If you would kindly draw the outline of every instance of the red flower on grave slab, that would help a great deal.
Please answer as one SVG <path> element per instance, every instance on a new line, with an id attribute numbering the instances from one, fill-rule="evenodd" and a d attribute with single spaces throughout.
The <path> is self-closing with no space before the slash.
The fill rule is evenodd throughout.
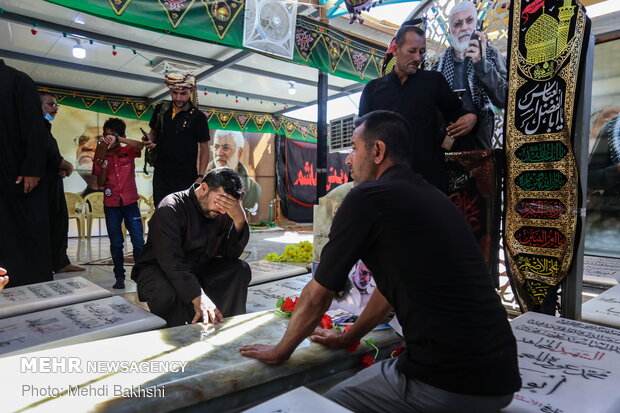
<path id="1" fill-rule="evenodd" d="M 324 314 L 320 322 L 320 326 L 323 328 L 328 329 L 332 329 L 334 326 L 334 324 L 331 317 L 329 315 L 325 314 Z"/>
<path id="2" fill-rule="evenodd" d="M 286 312 L 290 311 L 291 312 L 293 311 L 296 304 L 298 300 L 297 296 L 294 301 L 289 297 L 287 297 L 281 307 L 280 306 L 281 311 Z"/>
<path id="3" fill-rule="evenodd" d="M 362 356 L 361 360 L 362 364 L 366 367 L 369 367 L 374 364 L 375 360 L 374 356 L 371 354 L 366 354 Z"/>
<path id="4" fill-rule="evenodd" d="M 355 352 L 359 346 L 360 345 L 360 341 L 358 339 L 358 341 L 352 344 L 345 349 L 349 352 Z M 344 328 L 343 333 L 345 333 L 354 325 L 349 325 Z"/>

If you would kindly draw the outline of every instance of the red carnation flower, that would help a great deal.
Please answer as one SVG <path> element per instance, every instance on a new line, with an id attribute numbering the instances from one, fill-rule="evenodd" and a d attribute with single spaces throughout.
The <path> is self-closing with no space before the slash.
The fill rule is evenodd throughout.
<path id="1" fill-rule="evenodd" d="M 366 354 L 361 357 L 361 361 L 362 363 L 365 367 L 369 367 L 374 364 L 375 360 L 374 356 L 371 354 Z"/>
<path id="2" fill-rule="evenodd" d="M 296 297 L 294 301 L 289 297 L 287 297 L 281 307 L 281 310 L 284 312 L 290 311 L 292 312 L 298 300 L 298 297 Z"/>
<path id="3" fill-rule="evenodd" d="M 333 323 L 332 319 L 329 315 L 325 314 L 324 314 L 320 322 L 320 326 L 323 328 L 328 329 L 332 329 L 334 324 Z"/>

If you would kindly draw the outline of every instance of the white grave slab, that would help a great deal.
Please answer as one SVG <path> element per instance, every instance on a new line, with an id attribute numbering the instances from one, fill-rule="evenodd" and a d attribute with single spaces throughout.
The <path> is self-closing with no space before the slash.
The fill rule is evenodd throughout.
<path id="1" fill-rule="evenodd" d="M 245 413 L 314 413 L 318 412 L 327 413 L 346 413 L 351 411 L 336 403 L 302 386 L 281 395 L 270 400 L 245 411 Z"/>
<path id="2" fill-rule="evenodd" d="M 162 319 L 129 302 L 120 296 L 116 296 L 98 300 L 75 304 L 28 314 L 21 315 L 0 320 L 0 356 L 7 356 L 107 338 L 155 329 L 166 326 L 166 322 Z"/>
<path id="3" fill-rule="evenodd" d="M 292 297 L 299 296 L 302 290 L 312 278 L 312 274 L 309 273 L 305 274 L 249 287 L 246 308 L 248 313 L 266 310 L 271 310 L 275 309 L 279 297 Z"/>
<path id="4" fill-rule="evenodd" d="M 591 299 L 582 306 L 582 317 L 583 321 L 606 325 L 616 328 L 620 328 L 620 284 L 614 287 L 609 289 L 598 296 Z"/>
<path id="5" fill-rule="evenodd" d="M 620 330 L 536 313 L 529 312 L 518 317 L 510 323 L 517 341 L 522 387 L 515 395 L 512 403 L 501 411 L 513 413 L 531 412 L 562 413 L 620 413 Z"/>
<path id="6" fill-rule="evenodd" d="M 82 277 L 74 277 L 64 279 L 10 288 L 6 289 L 0 293 L 0 319 L 34 312 L 71 304 L 108 297 L 112 295 L 108 290 L 101 287 Z"/>
<path id="7" fill-rule="evenodd" d="M 252 279 L 249 285 L 255 285 L 276 280 L 306 273 L 308 272 L 306 268 L 302 267 L 278 262 L 274 262 L 263 260 L 258 260 L 254 261 L 249 261 L 248 263 L 251 269 L 252 275 Z"/>
<path id="8" fill-rule="evenodd" d="M 620 259 L 607 257 L 590 256 L 586 255 L 584 258 L 583 276 L 585 281 L 595 282 L 597 277 L 609 278 L 614 279 L 618 282 L 620 282 Z"/>

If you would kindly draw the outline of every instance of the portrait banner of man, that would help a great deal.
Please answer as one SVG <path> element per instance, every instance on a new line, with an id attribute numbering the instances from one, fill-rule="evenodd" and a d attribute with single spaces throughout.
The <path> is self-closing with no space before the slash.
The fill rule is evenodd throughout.
<path id="1" fill-rule="evenodd" d="M 376 284 L 373 278 L 373 274 L 364 263 L 363 261 L 358 260 L 349 273 L 348 280 L 345 289 L 337 294 L 331 304 L 330 310 L 339 309 L 343 310 L 355 315 L 360 315 L 366 306 L 372 294 L 376 288 Z"/>
<path id="2" fill-rule="evenodd" d="M 92 175 L 93 162 L 98 140 L 102 138 L 103 124 L 107 119 L 115 116 L 97 112 L 63 105 L 52 124 L 52 131 L 58 142 L 60 152 L 63 157 L 73 163 L 77 174 L 73 174 L 64 180 L 65 192 L 77 193 L 82 196 L 101 190 L 97 183 L 97 177 Z M 149 199 L 152 193 L 151 184 L 151 176 L 140 173 L 143 169 L 143 158 L 137 158 L 136 163 L 136 180 L 139 193 Z M 140 128 L 148 127 L 146 122 L 135 119 L 121 118 L 127 125 L 126 133 L 129 138 L 140 140 L 141 136 Z"/>
<path id="3" fill-rule="evenodd" d="M 244 188 L 244 194 L 242 198 L 243 207 L 250 216 L 255 216 L 257 213 L 262 192 L 261 187 L 255 179 L 255 175 L 250 172 L 250 168 L 254 169 L 254 165 L 248 165 L 243 163 L 244 159 L 244 151 L 246 147 L 246 140 L 240 131 L 217 130 L 213 133 L 211 149 L 212 153 L 212 160 L 207 167 L 207 171 L 217 167 L 229 167 L 238 173 L 242 181 Z"/>

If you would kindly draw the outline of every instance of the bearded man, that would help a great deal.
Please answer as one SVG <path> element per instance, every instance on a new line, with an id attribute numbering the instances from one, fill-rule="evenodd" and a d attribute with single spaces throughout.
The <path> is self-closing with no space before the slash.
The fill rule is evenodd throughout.
<path id="1" fill-rule="evenodd" d="M 156 207 L 166 195 L 186 189 L 194 182 L 201 183 L 209 160 L 209 147 L 208 142 L 210 138 L 207 118 L 192 102 L 192 97 L 195 93 L 195 77 L 189 74 L 183 75 L 169 72 L 166 76 L 166 84 L 170 90 L 172 104 L 165 102 L 156 107 L 149 124 L 151 128 L 144 146 L 150 150 L 156 148 L 156 157 L 154 166 L 153 189 L 153 196 Z"/>
<path id="2" fill-rule="evenodd" d="M 239 200 L 243 193 L 241 181 L 237 173 L 228 168 L 217 168 L 208 172 L 201 182 L 193 184 L 189 189 L 168 195 L 162 201 L 149 222 L 149 235 L 139 263 L 133 267 L 132 278 L 136 282 L 139 300 L 147 302 L 152 313 L 164 318 L 170 327 L 201 321 L 218 324 L 224 317 L 242 314 L 246 311 L 247 290 L 251 277 L 250 268 L 245 261 L 238 259 L 249 239 L 249 230 L 244 211 Z"/>
<path id="3" fill-rule="evenodd" d="M 458 137 L 451 144 L 450 151 L 462 151 L 491 148 L 494 129 L 494 115 L 493 106 L 504 109 L 506 101 L 507 79 L 506 64 L 499 50 L 489 44 L 485 35 L 477 29 L 478 20 L 475 5 L 469 1 L 462 1 L 453 7 L 449 15 L 449 32 L 452 46 L 447 50 L 433 66 L 432 69 L 441 72 L 448 82 L 453 91 L 460 95 L 464 109 L 478 116 L 478 122 L 475 128 L 468 134 Z"/>
<path id="4" fill-rule="evenodd" d="M 261 187 L 254 179 L 249 176 L 247 167 L 240 162 L 243 155 L 245 141 L 241 132 L 235 131 L 217 130 L 213 137 L 213 144 L 211 148 L 213 152 L 213 160 L 208 164 L 207 171 L 217 167 L 227 167 L 232 169 L 240 175 L 244 188 L 244 195 L 242 199 L 242 203 L 244 208 L 254 216 L 258 208 L 258 201 L 261 195 Z"/>

